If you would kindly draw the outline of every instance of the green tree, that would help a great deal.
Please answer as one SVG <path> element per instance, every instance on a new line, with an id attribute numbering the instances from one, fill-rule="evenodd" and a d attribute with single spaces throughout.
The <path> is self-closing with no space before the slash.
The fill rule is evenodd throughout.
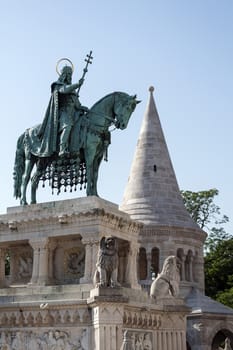
<path id="1" fill-rule="evenodd" d="M 180 191 L 186 208 L 189 212 L 194 221 L 200 226 L 200 228 L 206 231 L 208 235 L 204 247 L 205 251 L 209 251 L 215 247 L 220 241 L 230 238 L 230 236 L 224 229 L 223 225 L 229 221 L 229 218 L 225 215 L 221 215 L 221 211 L 219 206 L 217 206 L 214 200 L 219 193 L 217 189 L 212 189 L 208 190 L 195 192 L 189 191 Z"/>
<path id="2" fill-rule="evenodd" d="M 216 300 L 220 302 L 225 305 L 230 307 L 233 308 L 233 287 L 230 287 L 232 288 L 226 290 L 223 292 L 219 292 L 217 295 Z"/>
<path id="3" fill-rule="evenodd" d="M 233 238 L 232 238 L 218 242 L 215 248 L 206 254 L 205 259 L 205 274 L 206 290 L 206 294 L 211 297 L 224 303 L 228 303 L 229 293 L 233 296 L 233 268 L 232 270 L 233 262 Z M 233 299 L 232 297 L 231 305 L 233 306 Z"/>
<path id="4" fill-rule="evenodd" d="M 187 191 L 181 191 L 186 208 L 192 217 L 202 229 L 208 233 L 204 248 L 205 254 L 204 259 L 205 281 L 206 294 L 216 300 L 228 306 L 233 307 L 233 241 L 233 237 L 225 231 L 224 224 L 229 221 L 228 217 L 225 215 L 221 215 L 220 209 L 214 202 L 215 198 L 219 193 L 217 189 L 209 189 L 211 190 L 197 192 Z"/>

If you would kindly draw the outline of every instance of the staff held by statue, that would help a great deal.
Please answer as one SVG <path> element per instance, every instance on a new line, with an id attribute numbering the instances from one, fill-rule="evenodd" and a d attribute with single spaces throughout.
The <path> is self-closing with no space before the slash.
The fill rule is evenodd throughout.
<path id="1" fill-rule="evenodd" d="M 84 78 L 86 74 L 88 71 L 87 67 L 88 67 L 89 64 L 92 64 L 92 59 L 93 59 L 92 55 L 92 51 L 90 51 L 89 56 L 87 53 L 86 58 L 85 60 L 86 64 L 83 70 L 83 74 L 80 80 L 83 83 L 79 86 L 79 87 L 76 94 L 77 94 L 77 97 L 79 97 L 79 92 L 82 84 L 83 84 L 84 80 Z"/>

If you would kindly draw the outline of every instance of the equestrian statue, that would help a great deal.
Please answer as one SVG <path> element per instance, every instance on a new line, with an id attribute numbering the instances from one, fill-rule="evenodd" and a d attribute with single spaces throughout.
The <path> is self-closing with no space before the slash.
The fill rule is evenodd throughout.
<path id="1" fill-rule="evenodd" d="M 79 100 L 79 92 L 87 72 L 88 65 L 92 63 L 92 50 L 85 58 L 86 63 L 81 79 L 76 83 L 72 84 L 72 77 L 74 69 L 73 63 L 67 57 L 58 61 L 56 68 L 59 78 L 51 84 L 51 96 L 42 124 L 29 128 L 18 138 L 14 166 L 14 196 L 20 199 L 20 205 L 27 205 L 26 193 L 28 184 L 31 178 L 31 204 L 36 203 L 36 191 L 41 180 L 44 186 L 47 179 L 52 189 L 52 193 L 57 190 L 58 195 L 63 187 L 65 191 L 85 187 L 87 196 L 98 196 L 97 189 L 98 169 L 103 158 L 107 161 L 107 150 L 111 141 L 109 128 L 113 126 L 122 130 L 126 128 L 130 117 L 137 104 L 136 95 L 131 96 L 123 92 L 113 92 L 102 98 L 89 109 L 81 104 Z M 67 63 L 60 69 L 60 64 L 65 61 Z M 35 170 L 31 177 L 34 166 Z"/>

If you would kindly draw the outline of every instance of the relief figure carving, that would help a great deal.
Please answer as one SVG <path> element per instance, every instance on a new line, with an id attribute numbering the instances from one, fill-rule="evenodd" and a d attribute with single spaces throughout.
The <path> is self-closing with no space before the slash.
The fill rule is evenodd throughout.
<path id="1" fill-rule="evenodd" d="M 31 277 L 32 273 L 32 271 L 33 261 L 31 257 L 26 257 L 20 256 L 18 259 L 18 272 L 17 277 L 20 279 L 28 277 Z"/>

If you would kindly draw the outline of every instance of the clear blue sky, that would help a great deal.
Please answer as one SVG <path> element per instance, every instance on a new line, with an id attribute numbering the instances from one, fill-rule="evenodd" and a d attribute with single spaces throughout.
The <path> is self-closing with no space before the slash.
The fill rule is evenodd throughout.
<path id="1" fill-rule="evenodd" d="M 217 201 L 222 210 L 232 221 L 233 175 L 232 153 L 233 149 L 233 39 L 233 0 L 227 0 L 143 0 L 94 1 L 62 0 L 38 1 L 15 0 L 1 3 L 0 29 L 1 53 L 0 57 L 1 75 L 0 93 L 1 103 L 1 135 L 0 142 L 2 159 L 0 185 L 0 212 L 4 213 L 7 207 L 19 204 L 13 197 L 13 186 L 12 175 L 17 137 L 27 128 L 41 122 L 49 99 L 51 82 L 57 79 L 55 68 L 57 60 L 64 56 L 70 58 L 75 66 L 73 82 L 81 77 L 85 55 L 92 49 L 94 57 L 80 95 L 81 102 L 89 107 L 106 94 L 118 90 L 137 95 L 142 102 L 137 108 L 130 121 L 128 128 L 124 131 L 115 131 L 112 135 L 112 144 L 109 149 L 109 162 L 101 165 L 99 184 L 99 192 L 100 196 L 117 204 L 121 203 L 148 97 L 148 86 L 155 85 L 155 99 L 176 174 L 181 189 L 197 191 L 216 187 L 221 192 Z M 38 202 L 69 198 L 70 194 L 59 196 L 52 196 L 49 187 L 38 190 Z M 233 233 L 232 222 L 227 228 Z"/>

